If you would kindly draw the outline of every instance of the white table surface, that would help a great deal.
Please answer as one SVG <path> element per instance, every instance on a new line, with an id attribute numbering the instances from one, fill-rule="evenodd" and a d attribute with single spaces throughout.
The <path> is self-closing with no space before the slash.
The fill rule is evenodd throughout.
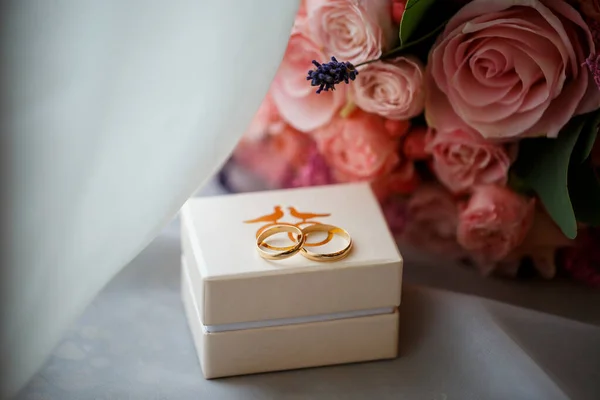
<path id="1" fill-rule="evenodd" d="M 17 399 L 101 400 L 218 399 L 404 399 L 412 400 L 481 399 L 600 399 L 600 293 L 565 282 L 515 281 L 481 278 L 472 271 L 406 254 L 405 282 L 401 311 L 400 357 L 395 360 L 299 370 L 207 381 L 202 377 L 180 299 L 180 270 L 179 225 L 176 219 L 107 286 L 69 330 L 50 358 Z M 219 189 L 212 185 L 203 192 L 208 195 L 218 193 Z"/>

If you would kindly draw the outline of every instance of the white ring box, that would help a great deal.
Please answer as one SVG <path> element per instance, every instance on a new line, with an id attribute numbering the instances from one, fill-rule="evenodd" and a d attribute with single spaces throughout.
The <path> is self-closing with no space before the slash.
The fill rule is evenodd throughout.
<path id="1" fill-rule="evenodd" d="M 204 376 L 208 379 L 229 376 L 372 360 L 396 358 L 398 349 L 398 326 L 403 262 L 377 202 L 368 184 L 345 184 L 328 186 L 189 199 L 182 209 L 182 297 Z M 349 256 L 342 260 L 327 263 L 308 260 L 299 254 L 284 260 L 273 261 L 262 259 L 256 250 L 256 232 L 268 224 L 282 223 L 297 224 L 301 227 L 317 222 L 339 226 L 347 230 L 353 238 L 354 246 Z M 340 250 L 345 244 L 345 239 L 335 235 L 327 244 L 309 249 L 316 252 Z M 292 245 L 292 241 L 282 233 L 268 244 L 279 246 Z M 310 235 L 306 242 L 315 243 L 328 238 L 325 233 L 320 237 Z M 251 223 L 243 222 L 257 219 L 264 221 Z"/>

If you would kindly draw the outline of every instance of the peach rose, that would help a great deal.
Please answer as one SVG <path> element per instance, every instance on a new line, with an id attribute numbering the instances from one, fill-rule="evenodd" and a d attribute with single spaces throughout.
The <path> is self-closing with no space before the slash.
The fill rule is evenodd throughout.
<path id="1" fill-rule="evenodd" d="M 382 53 L 382 48 L 387 48 L 393 45 L 397 37 L 397 29 L 392 23 L 390 9 L 391 5 L 390 0 L 306 0 L 306 7 L 311 34 L 315 41 L 323 46 L 325 53 L 344 61 L 348 61 L 355 64 L 368 60 L 378 58 Z"/>
<path id="2" fill-rule="evenodd" d="M 306 80 L 307 71 L 312 67 L 312 60 L 322 60 L 326 58 L 317 44 L 308 37 L 303 30 L 299 29 L 291 34 L 286 51 L 271 88 L 271 93 L 273 100 L 281 115 L 291 126 L 300 131 L 307 132 L 315 129 L 328 123 L 331 119 L 346 102 L 346 93 L 344 85 L 337 87 L 335 91 L 323 92 L 315 96 L 314 89 Z"/>
<path id="3" fill-rule="evenodd" d="M 503 145 L 491 143 L 478 135 L 465 132 L 461 130 L 436 133 L 428 144 L 428 150 L 433 156 L 433 169 L 440 181 L 454 193 L 466 192 L 474 186 L 484 184 L 495 184 L 506 185 L 508 173 L 511 163 L 511 158 Z"/>
<path id="4" fill-rule="evenodd" d="M 397 147 L 397 141 L 391 138 L 385 126 L 385 120 L 378 116 L 360 111 L 356 111 L 348 118 L 336 118 L 328 125 L 313 133 L 321 152 L 333 170 L 334 176 L 338 181 L 364 181 L 374 179 L 390 172 L 399 162 Z"/>
<path id="5" fill-rule="evenodd" d="M 421 62 L 413 58 L 399 57 L 390 61 L 380 61 L 369 64 L 360 71 L 354 83 L 350 87 L 355 103 L 363 110 L 396 120 L 406 120 L 414 117 L 422 113 L 424 106 L 425 96 L 423 84 L 423 68 Z"/>
<path id="6" fill-rule="evenodd" d="M 285 128 L 285 124 L 281 118 L 278 110 L 270 94 L 268 93 L 262 103 L 246 131 L 243 138 L 252 141 L 258 141 L 269 135 L 281 133 Z"/>
<path id="7" fill-rule="evenodd" d="M 448 191 L 438 185 L 421 185 L 413 194 L 407 203 L 407 219 L 405 229 L 400 239 L 418 248 L 449 257 L 456 258 L 461 256 L 465 253 L 457 243 L 456 234 L 458 219 L 458 207 L 455 201 Z"/>
<path id="8" fill-rule="evenodd" d="M 532 225 L 535 206 L 535 199 L 528 199 L 504 187 L 496 185 L 483 185 L 475 188 L 469 201 L 461 206 L 457 234 L 458 242 L 466 249 L 473 253 L 480 263 L 485 264 L 499 261 L 506 257 L 509 253 L 523 242 Z"/>
<path id="9" fill-rule="evenodd" d="M 487 139 L 506 139 L 529 136 L 541 136 L 556 137 L 563 126 L 575 115 L 585 113 L 600 107 L 600 94 L 589 71 L 583 64 L 590 53 L 595 53 L 595 48 L 589 28 L 577 11 L 564 1 L 542 0 L 473 0 L 452 17 L 430 54 L 427 73 L 426 115 L 431 127 L 447 130 L 477 131 Z"/>

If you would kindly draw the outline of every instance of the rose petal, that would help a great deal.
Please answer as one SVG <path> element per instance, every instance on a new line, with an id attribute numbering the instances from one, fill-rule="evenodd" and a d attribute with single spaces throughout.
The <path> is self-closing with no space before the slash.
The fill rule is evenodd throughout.
<path id="1" fill-rule="evenodd" d="M 292 126 L 302 132 L 308 132 L 324 125 L 329 122 L 345 102 L 345 88 L 341 86 L 338 90 L 332 91 L 322 92 L 318 95 L 311 93 L 303 97 L 295 97 L 286 92 L 280 85 L 274 84 L 272 90 L 273 99 L 277 106 L 283 118 Z"/>

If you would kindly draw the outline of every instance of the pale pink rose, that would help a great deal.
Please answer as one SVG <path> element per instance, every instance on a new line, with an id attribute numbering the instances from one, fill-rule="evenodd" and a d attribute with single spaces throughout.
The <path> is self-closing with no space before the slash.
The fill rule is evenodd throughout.
<path id="1" fill-rule="evenodd" d="M 382 54 L 382 49 L 386 49 L 393 45 L 398 35 L 397 26 L 393 25 L 390 12 L 391 0 L 306 0 L 306 6 L 311 35 L 317 43 L 320 43 L 328 56 L 334 56 L 341 61 L 348 61 L 354 64 L 377 58 Z"/>
<path id="2" fill-rule="evenodd" d="M 421 185 L 417 189 L 410 198 L 407 205 L 407 219 L 405 229 L 400 239 L 420 249 L 452 258 L 457 258 L 464 255 L 464 251 L 457 243 L 456 233 L 458 222 L 458 205 L 449 192 L 440 186 L 434 185 Z"/>
<path id="3" fill-rule="evenodd" d="M 346 93 L 345 86 L 339 86 L 333 91 L 322 92 L 318 95 L 314 94 L 315 90 L 306 80 L 307 72 L 312 66 L 312 60 L 323 60 L 327 59 L 320 49 L 301 29 L 291 34 L 285 54 L 271 88 L 271 95 L 282 117 L 294 128 L 303 132 L 308 132 L 328 123 L 331 119 L 346 102 Z"/>
<path id="4" fill-rule="evenodd" d="M 294 24 L 291 32 L 302 31 L 306 32 L 307 27 L 306 27 L 308 19 L 306 8 L 306 2 L 305 0 L 301 0 L 295 19 Z"/>
<path id="5" fill-rule="evenodd" d="M 584 63 L 590 53 L 595 53 L 595 48 L 589 28 L 577 11 L 564 1 L 550 0 L 473 0 L 452 17 L 430 54 L 427 73 L 426 115 L 430 126 L 447 130 L 478 131 L 484 138 L 505 140 L 518 137 L 533 136 L 556 137 L 563 126 L 575 115 L 585 113 L 600 107 L 600 93 Z"/>
<path id="6" fill-rule="evenodd" d="M 399 57 L 389 61 L 379 61 L 369 64 L 362 69 L 350 87 L 355 103 L 363 110 L 396 120 L 406 120 L 414 117 L 422 113 L 425 99 L 423 69 L 421 62 L 415 58 Z"/>
<path id="7" fill-rule="evenodd" d="M 385 126 L 385 120 L 379 116 L 356 110 L 349 118 L 336 118 L 328 125 L 314 132 L 314 136 L 317 142 L 319 149 L 333 170 L 334 176 L 338 181 L 367 181 L 387 174 L 397 165 L 399 160 L 397 148 L 397 141 L 391 138 Z"/>
<path id="8" fill-rule="evenodd" d="M 511 159 L 505 146 L 492 143 L 484 139 L 479 135 L 458 130 L 444 132 L 437 132 L 428 144 L 428 151 L 433 155 L 433 169 L 439 180 L 454 193 L 465 193 L 477 185 L 490 184 L 506 185 L 508 174 L 511 163 Z"/>
<path id="9" fill-rule="evenodd" d="M 457 236 L 459 243 L 483 264 L 490 264 L 501 260 L 523 242 L 532 225 L 535 207 L 535 201 L 524 197 L 503 186 L 493 185 L 483 185 L 475 188 L 468 202 L 461 206 Z"/>
<path id="10" fill-rule="evenodd" d="M 281 133 L 285 128 L 285 123 L 281 118 L 278 110 L 269 93 L 268 93 L 258 110 L 246 131 L 243 138 L 247 140 L 255 141 L 263 139 L 266 136 Z"/>

